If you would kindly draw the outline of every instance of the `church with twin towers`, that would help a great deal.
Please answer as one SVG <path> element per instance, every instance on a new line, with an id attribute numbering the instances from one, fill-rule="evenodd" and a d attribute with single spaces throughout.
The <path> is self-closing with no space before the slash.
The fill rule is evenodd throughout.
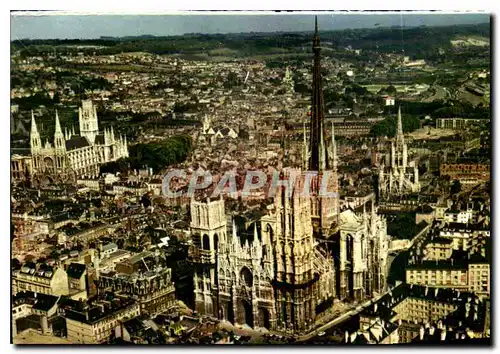
<path id="1" fill-rule="evenodd" d="M 195 309 L 198 313 L 241 326 L 297 334 L 310 331 L 329 308 L 339 306 L 344 302 L 361 301 L 386 292 L 387 264 L 389 242 L 386 220 L 378 214 L 374 197 L 355 209 L 340 210 L 339 183 L 337 173 L 337 151 L 333 129 L 329 131 L 325 125 L 321 67 L 321 51 L 317 20 L 313 40 L 313 86 L 311 102 L 310 136 L 304 135 L 302 150 L 302 166 L 283 167 L 282 177 L 295 176 L 295 184 L 290 194 L 280 188 L 265 209 L 264 214 L 242 223 L 238 214 L 227 216 L 223 199 L 192 200 L 190 207 L 190 230 L 193 242 L 189 250 L 189 257 L 193 266 L 194 297 Z M 302 193 L 310 171 L 316 172 L 310 184 L 311 194 Z M 326 178 L 327 196 L 318 193 Z"/>
<path id="2" fill-rule="evenodd" d="M 99 166 L 129 156 L 126 136 L 115 135 L 113 127 L 100 132 L 96 108 L 90 100 L 83 100 L 82 105 L 79 109 L 79 133 L 75 133 L 74 128 L 62 130 L 59 119 L 58 112 L 55 113 L 55 128 L 53 142 L 42 141 L 33 112 L 32 117 L 30 139 L 31 163 L 31 181 L 34 186 L 41 186 L 52 183 L 74 183 L 78 177 L 87 176 L 99 177 Z"/>

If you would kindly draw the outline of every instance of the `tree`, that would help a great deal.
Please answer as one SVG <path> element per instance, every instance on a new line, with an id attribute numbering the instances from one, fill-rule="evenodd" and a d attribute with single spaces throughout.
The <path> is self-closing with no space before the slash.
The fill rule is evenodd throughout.
<path id="1" fill-rule="evenodd" d="M 396 132 L 397 119 L 394 117 L 389 117 L 374 125 L 371 129 L 371 134 L 376 137 L 382 136 L 386 136 L 391 137 L 395 136 Z M 418 117 L 412 116 L 403 116 L 402 119 L 403 128 L 403 132 L 408 133 L 420 128 L 420 121 Z"/>
<path id="2" fill-rule="evenodd" d="M 397 92 L 396 88 L 392 85 L 388 86 L 385 90 L 387 93 L 387 94 L 391 95 L 395 95 Z"/>
<path id="3" fill-rule="evenodd" d="M 232 72 L 231 71 L 228 75 L 226 80 L 223 85 L 225 89 L 230 89 L 234 87 L 240 86 L 242 84 L 241 80 L 236 73 Z"/>
<path id="4" fill-rule="evenodd" d="M 453 194 L 459 194 L 461 191 L 461 184 L 459 180 L 454 180 L 451 185 L 450 189 L 450 193 Z"/>

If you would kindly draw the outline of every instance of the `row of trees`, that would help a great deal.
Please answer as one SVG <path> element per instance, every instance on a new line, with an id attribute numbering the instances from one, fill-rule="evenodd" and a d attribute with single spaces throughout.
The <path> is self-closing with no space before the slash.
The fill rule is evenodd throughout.
<path id="1" fill-rule="evenodd" d="M 392 137 L 396 135 L 397 125 L 397 117 L 389 117 L 374 125 L 371 130 L 371 134 L 376 137 L 385 136 Z M 403 132 L 408 133 L 420 128 L 420 121 L 418 117 L 412 116 L 403 116 L 402 118 Z"/>
<path id="2" fill-rule="evenodd" d="M 25 111 L 32 110 L 30 109 L 35 109 L 42 105 L 46 107 L 50 107 L 55 104 L 59 103 L 59 96 L 57 93 L 52 99 L 48 94 L 41 92 L 36 93 L 36 94 L 29 96 L 17 98 L 12 99 L 11 103 L 19 105 L 19 109 Z"/>
<path id="3" fill-rule="evenodd" d="M 101 166 L 101 173 L 108 173 L 125 172 L 131 169 L 152 168 L 155 173 L 159 172 L 164 168 L 184 161 L 192 150 L 192 141 L 190 137 L 182 135 L 172 137 L 157 143 L 142 143 L 134 145 L 129 148 L 129 158 L 127 158 Z"/>

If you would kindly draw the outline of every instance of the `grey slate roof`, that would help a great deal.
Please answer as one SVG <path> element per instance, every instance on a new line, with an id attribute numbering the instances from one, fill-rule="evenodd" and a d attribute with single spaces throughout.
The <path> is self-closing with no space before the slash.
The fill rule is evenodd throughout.
<path id="1" fill-rule="evenodd" d="M 66 149 L 68 151 L 77 149 L 89 146 L 89 143 L 87 139 L 78 135 L 73 135 L 70 139 L 65 141 Z"/>

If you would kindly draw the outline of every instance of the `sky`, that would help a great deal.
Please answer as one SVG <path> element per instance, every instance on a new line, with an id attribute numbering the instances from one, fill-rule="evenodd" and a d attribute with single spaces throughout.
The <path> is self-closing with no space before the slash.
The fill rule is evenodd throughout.
<path id="1" fill-rule="evenodd" d="M 312 14 L 270 14 L 248 15 L 234 14 L 218 15 L 181 14 L 161 15 L 22 15 L 11 13 L 11 40 L 20 39 L 83 39 L 98 38 L 102 36 L 116 36 L 154 35 L 158 36 L 181 35 L 187 33 L 220 33 L 312 31 L 314 27 L 314 19 Z M 318 15 L 319 30 L 331 30 L 353 28 L 372 28 L 376 26 L 384 27 L 398 25 L 410 26 L 410 27 L 423 25 L 432 26 L 485 23 L 490 21 L 490 15 L 486 13 L 449 13 L 445 14 L 437 13 L 382 13 L 377 14 L 369 13 L 336 13 Z"/>

